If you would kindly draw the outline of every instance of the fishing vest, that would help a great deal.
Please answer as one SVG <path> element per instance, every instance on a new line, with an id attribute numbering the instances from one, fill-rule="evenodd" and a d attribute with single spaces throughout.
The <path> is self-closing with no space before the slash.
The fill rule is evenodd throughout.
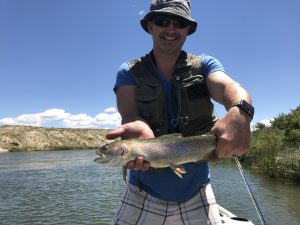
<path id="1" fill-rule="evenodd" d="M 214 108 L 210 98 L 205 79 L 201 74 L 201 57 L 182 51 L 181 55 L 177 61 L 174 72 L 171 79 L 172 90 L 174 110 L 177 117 L 172 121 L 172 125 L 176 127 L 176 131 L 182 133 L 183 137 L 197 134 L 201 134 L 209 132 L 217 118 L 214 112 Z M 135 99 L 137 103 L 139 115 L 146 121 L 153 131 L 156 136 L 167 134 L 169 130 L 166 97 L 162 84 L 157 74 L 157 70 L 154 61 L 154 57 L 152 51 L 139 59 L 128 62 L 134 80 L 136 85 L 135 94 Z"/>

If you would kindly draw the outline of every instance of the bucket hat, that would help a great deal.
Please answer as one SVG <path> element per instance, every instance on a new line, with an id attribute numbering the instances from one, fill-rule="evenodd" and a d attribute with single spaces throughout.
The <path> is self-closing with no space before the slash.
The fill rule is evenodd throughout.
<path id="1" fill-rule="evenodd" d="M 197 23 L 191 16 L 190 5 L 190 1 L 188 0 L 152 0 L 152 1 L 149 12 L 145 15 L 143 19 L 139 20 L 142 27 L 145 31 L 149 33 L 147 25 L 147 21 L 151 20 L 152 19 L 154 15 L 161 15 L 161 14 L 174 16 L 178 16 L 183 18 L 190 22 L 190 29 L 188 35 L 189 35 L 195 32 L 197 27 Z"/>

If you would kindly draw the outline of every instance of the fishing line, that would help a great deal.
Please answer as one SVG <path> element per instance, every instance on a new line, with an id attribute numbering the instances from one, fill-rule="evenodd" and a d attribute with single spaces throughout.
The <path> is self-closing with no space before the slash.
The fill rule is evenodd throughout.
<path id="1" fill-rule="evenodd" d="M 237 157 L 234 156 L 234 158 L 238 167 L 245 184 L 246 184 L 247 189 L 252 201 L 254 205 L 259 218 L 262 225 L 267 225 L 257 202 L 249 185 L 244 174 L 243 169 Z"/>

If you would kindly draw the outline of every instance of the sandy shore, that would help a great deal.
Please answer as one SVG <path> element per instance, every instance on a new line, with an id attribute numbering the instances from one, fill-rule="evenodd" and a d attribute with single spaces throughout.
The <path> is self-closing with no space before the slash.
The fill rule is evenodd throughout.
<path id="1" fill-rule="evenodd" d="M 4 149 L 0 147 L 0 153 L 8 152 L 8 149 Z"/>

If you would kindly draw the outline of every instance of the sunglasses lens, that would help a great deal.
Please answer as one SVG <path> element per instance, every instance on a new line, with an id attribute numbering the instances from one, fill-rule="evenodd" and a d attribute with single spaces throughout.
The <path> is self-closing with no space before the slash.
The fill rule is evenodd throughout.
<path id="1" fill-rule="evenodd" d="M 153 23 L 158 26 L 163 27 L 168 27 L 170 24 L 172 20 L 173 22 L 173 24 L 175 28 L 184 28 L 188 26 L 190 22 L 180 17 L 173 17 L 161 15 L 160 15 L 153 17 Z"/>
<path id="2" fill-rule="evenodd" d="M 170 25 L 171 19 L 170 17 L 162 16 L 155 16 L 153 19 L 153 23 L 158 26 L 162 27 L 166 27 Z"/>
<path id="3" fill-rule="evenodd" d="M 175 27 L 180 28 L 184 28 L 188 26 L 190 24 L 189 21 L 186 20 L 182 18 L 178 17 L 177 17 L 173 19 L 173 23 Z"/>

